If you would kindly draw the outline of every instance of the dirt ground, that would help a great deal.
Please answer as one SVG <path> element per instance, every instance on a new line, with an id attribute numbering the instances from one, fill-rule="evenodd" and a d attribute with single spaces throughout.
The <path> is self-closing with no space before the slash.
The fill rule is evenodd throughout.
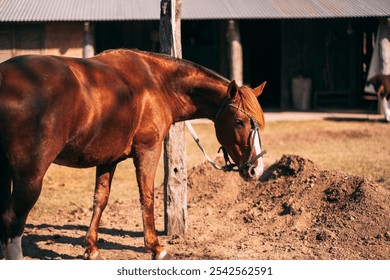
<path id="1" fill-rule="evenodd" d="M 269 167 L 259 182 L 245 182 L 237 174 L 217 172 L 209 164 L 203 163 L 189 171 L 188 185 L 188 207 L 189 225 L 187 235 L 166 236 L 162 233 L 163 225 L 162 187 L 157 188 L 157 205 L 156 214 L 160 240 L 172 254 L 174 259 L 339 259 L 390 259 L 390 190 L 365 178 L 335 171 L 321 170 L 311 161 L 296 155 L 284 155 Z M 23 241 L 25 259 L 82 259 L 83 249 L 82 244 L 91 214 L 90 209 L 76 208 L 69 210 L 30 216 Z M 109 204 L 103 216 L 100 232 L 99 245 L 103 259 L 150 259 L 151 255 L 144 250 L 139 200 L 129 201 L 118 199 Z"/>

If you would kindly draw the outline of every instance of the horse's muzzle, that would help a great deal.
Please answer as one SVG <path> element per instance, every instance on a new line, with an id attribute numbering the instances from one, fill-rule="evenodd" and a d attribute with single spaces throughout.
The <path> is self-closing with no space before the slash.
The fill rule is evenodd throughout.
<path id="1" fill-rule="evenodd" d="M 256 171 L 254 166 L 253 165 L 249 167 L 248 170 L 248 175 L 252 178 L 256 179 L 257 176 Z"/>
<path id="2" fill-rule="evenodd" d="M 253 181 L 258 180 L 263 173 L 264 169 L 263 161 L 261 160 L 259 160 L 258 165 L 250 165 L 246 168 L 241 168 L 240 173 L 241 176 L 244 180 L 249 181 Z"/>

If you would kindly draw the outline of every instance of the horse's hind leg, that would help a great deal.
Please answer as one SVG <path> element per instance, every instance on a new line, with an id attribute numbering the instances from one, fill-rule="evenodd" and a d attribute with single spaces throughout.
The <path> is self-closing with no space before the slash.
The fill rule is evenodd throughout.
<path id="1" fill-rule="evenodd" d="M 23 259 L 21 244 L 21 240 L 28 214 L 36 202 L 41 192 L 43 175 L 39 176 L 28 176 L 27 175 L 22 177 L 13 175 L 13 185 L 12 192 L 6 205 L 5 209 L 2 209 L 1 221 L 0 221 L 2 233 L 1 232 L 1 237 L 4 249 L 3 249 L 6 259 Z M 6 196 L 8 191 L 3 191 Z"/>
<path id="2" fill-rule="evenodd" d="M 6 210 L 8 207 L 9 201 L 11 194 L 11 177 L 8 166 L 6 164 L 0 157 L 0 244 L 2 248 L 4 255 L 8 255 L 8 253 L 6 253 L 6 245 L 8 240 L 7 235 L 7 229 L 3 221 L 3 215 L 5 214 Z"/>
<path id="3" fill-rule="evenodd" d="M 98 229 L 102 214 L 107 204 L 110 192 L 111 185 L 113 176 L 116 168 L 116 164 L 105 166 L 98 166 L 96 170 L 96 178 L 94 198 L 93 209 L 93 213 L 89 229 L 86 235 L 85 240 L 85 248 L 84 259 L 93 259 L 91 260 L 101 259 L 100 253 L 96 245 L 98 233 Z"/>
<path id="4" fill-rule="evenodd" d="M 35 204 L 41 192 L 43 179 L 45 173 L 54 157 L 55 151 L 49 147 L 42 148 L 38 145 L 33 149 L 28 146 L 22 151 L 15 149 L 9 149 L 8 152 L 9 157 L 5 157 L 3 152 L 0 153 L 0 158 L 1 196 L 1 215 L 0 217 L 1 241 L 3 245 L 6 259 L 23 259 L 21 244 L 21 240 L 28 214 Z M 12 180 L 12 188 L 10 183 Z M 36 156 L 38 154 L 43 156 Z"/>

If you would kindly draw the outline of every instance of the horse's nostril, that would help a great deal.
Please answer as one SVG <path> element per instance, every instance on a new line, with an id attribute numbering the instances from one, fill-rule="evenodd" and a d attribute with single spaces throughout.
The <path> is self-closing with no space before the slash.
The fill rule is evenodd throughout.
<path id="1" fill-rule="evenodd" d="M 256 171 L 254 166 L 252 165 L 251 165 L 248 170 L 248 174 L 252 177 L 255 177 L 256 175 Z"/>

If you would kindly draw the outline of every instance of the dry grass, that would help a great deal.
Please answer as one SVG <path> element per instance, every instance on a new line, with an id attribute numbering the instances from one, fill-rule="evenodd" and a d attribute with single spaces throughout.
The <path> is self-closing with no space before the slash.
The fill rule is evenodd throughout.
<path id="1" fill-rule="evenodd" d="M 341 170 L 353 174 L 365 176 L 390 188 L 390 125 L 382 122 L 325 121 L 312 121 L 292 122 L 282 121 L 267 123 L 266 128 L 262 135 L 263 148 L 269 152 L 265 155 L 266 164 L 270 165 L 277 160 L 284 154 L 297 154 L 312 160 L 321 168 Z M 92 203 L 95 169 L 74 169 L 52 165 L 45 178 L 42 194 L 34 210 L 35 214 L 39 215 L 39 211 L 52 211 L 59 208 L 67 209 L 76 207 L 85 208 L 90 208 Z M 119 164 L 114 179 L 110 201 L 120 200 L 137 204 L 138 194 L 132 160 L 128 160 Z M 213 124 L 207 123 L 196 123 L 194 127 L 210 157 L 215 159 L 219 146 L 215 137 Z M 204 157 L 192 139 L 187 132 L 187 167 L 190 168 L 205 161 Z M 163 166 L 161 160 L 156 178 L 156 186 L 160 187 L 163 180 Z"/>
<path id="2" fill-rule="evenodd" d="M 371 180 L 390 186 L 390 125 L 382 122 L 364 122 L 342 121 L 307 121 L 303 122 L 280 122 L 270 123 L 267 130 L 263 133 L 264 145 L 269 150 L 268 159 L 272 161 L 279 159 L 282 154 L 297 154 L 312 160 L 323 169 L 333 169 L 367 177 Z"/>

